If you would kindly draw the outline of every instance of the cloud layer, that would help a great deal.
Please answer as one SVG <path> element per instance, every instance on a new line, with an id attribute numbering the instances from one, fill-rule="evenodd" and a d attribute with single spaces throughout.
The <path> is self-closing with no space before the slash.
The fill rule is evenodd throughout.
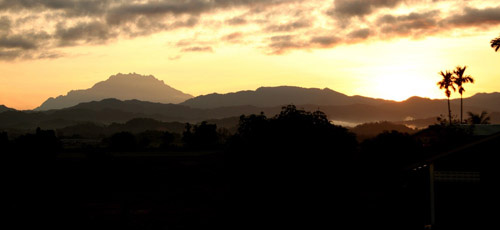
<path id="1" fill-rule="evenodd" d="M 121 39 L 130 39 L 162 32 L 181 30 L 195 31 L 202 36 L 181 38 L 175 37 L 169 44 L 178 49 L 180 53 L 193 52 L 205 52 L 214 53 L 219 46 L 228 45 L 239 45 L 252 46 L 268 54 L 282 54 L 295 50 L 305 50 L 331 48 L 339 45 L 363 42 L 367 40 L 381 40 L 401 37 L 420 38 L 459 29 L 470 28 L 485 30 L 500 25 L 500 3 L 493 1 L 445 1 L 423 0 L 338 0 L 332 1 L 310 0 L 113 0 L 0 0 L 0 60 L 55 58 L 64 56 L 60 48 L 87 45 L 100 45 L 114 42 Z"/>

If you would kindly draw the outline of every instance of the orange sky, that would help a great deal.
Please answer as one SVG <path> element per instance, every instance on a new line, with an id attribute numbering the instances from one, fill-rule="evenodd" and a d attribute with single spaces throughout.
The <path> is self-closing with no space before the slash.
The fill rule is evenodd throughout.
<path id="1" fill-rule="evenodd" d="M 490 40 L 500 35 L 500 3 L 493 1 L 373 0 L 369 1 L 353 0 L 320 1 L 316 0 L 257 0 L 252 2 L 240 0 L 136 1 L 103 0 L 98 4 L 86 4 L 88 0 L 59 1 L 53 0 L 42 1 L 38 4 L 22 4 L 26 1 L 0 1 L 0 104 L 19 109 L 32 109 L 48 98 L 64 94 L 73 89 L 84 89 L 117 73 L 135 72 L 147 75 L 151 74 L 173 87 L 195 96 L 215 92 L 223 93 L 256 88 L 260 86 L 292 85 L 306 87 L 328 88 L 347 94 L 399 100 L 415 95 L 441 99 L 444 95 L 435 84 L 440 80 L 439 71 L 453 68 L 458 65 L 468 65 L 467 73 L 477 79 L 475 84 L 466 86 L 466 96 L 479 92 L 492 92 L 500 90 L 500 52 L 496 53 L 489 45 Z"/>

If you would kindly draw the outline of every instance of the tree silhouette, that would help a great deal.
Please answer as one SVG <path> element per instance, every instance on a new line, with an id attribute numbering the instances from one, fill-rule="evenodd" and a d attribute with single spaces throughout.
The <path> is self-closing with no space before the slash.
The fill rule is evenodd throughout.
<path id="1" fill-rule="evenodd" d="M 496 38 L 492 40 L 491 40 L 490 44 L 491 42 L 491 47 L 495 49 L 495 53 L 496 52 L 500 49 L 500 37 L 498 37 Z"/>
<path id="2" fill-rule="evenodd" d="M 137 147 L 137 140 L 135 135 L 129 132 L 120 132 L 112 135 L 111 137 L 103 141 L 107 142 L 110 148 L 115 151 L 135 151 Z"/>
<path id="3" fill-rule="evenodd" d="M 490 117 L 489 117 L 487 112 L 486 111 L 482 111 L 481 114 L 475 114 L 471 112 L 468 112 L 469 117 L 468 122 L 471 124 L 490 124 Z"/>
<path id="4" fill-rule="evenodd" d="M 452 120 L 450 104 L 450 100 L 451 92 L 450 88 L 454 90 L 452 91 L 456 91 L 455 87 L 453 85 L 454 82 L 452 73 L 450 71 L 446 71 L 446 72 L 441 71 L 439 74 L 444 78 L 436 84 L 441 88 L 439 89 L 444 89 L 445 91 L 445 95 L 447 96 L 448 100 L 448 108 L 449 118 L 449 122 L 450 126 L 452 124 Z"/>
<path id="5" fill-rule="evenodd" d="M 461 98 L 461 104 L 460 119 L 460 123 L 464 122 L 463 121 L 463 92 L 465 92 L 465 88 L 464 90 L 463 85 L 465 83 L 474 83 L 474 79 L 469 75 L 465 75 L 465 71 L 467 67 L 467 66 L 462 67 L 458 66 L 457 66 L 455 70 L 453 72 L 455 76 L 455 78 L 453 80 L 456 85 L 457 85 L 459 94 L 460 94 Z"/>
<path id="6" fill-rule="evenodd" d="M 219 143 L 219 136 L 217 132 L 217 126 L 214 124 L 208 124 L 205 120 L 199 124 L 194 126 L 188 123 L 186 124 L 182 139 L 186 147 L 194 149 L 212 149 L 216 147 Z"/>

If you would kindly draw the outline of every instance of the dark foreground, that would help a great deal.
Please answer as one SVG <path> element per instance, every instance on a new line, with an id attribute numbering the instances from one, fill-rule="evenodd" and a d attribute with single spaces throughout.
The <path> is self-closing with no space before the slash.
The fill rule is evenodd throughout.
<path id="1" fill-rule="evenodd" d="M 52 159 L 39 159 L 35 161 L 3 161 L 2 172 L 4 179 L 2 201 L 4 224 L 18 229 L 39 228 L 43 227 L 71 229 L 184 229 L 219 228 L 227 229 L 300 227 L 305 228 L 326 227 L 336 229 L 378 228 L 382 226 L 386 229 L 422 229 L 428 214 L 426 172 L 416 172 L 412 174 L 397 174 L 356 169 L 353 165 L 320 169 L 303 165 L 292 170 L 284 164 L 278 170 L 270 169 L 270 165 L 249 161 L 244 163 L 222 151 L 178 154 L 135 154 L 105 153 L 68 154 L 62 153 Z M 444 186 L 441 191 L 448 193 L 445 206 L 460 206 L 469 205 L 473 208 L 479 204 L 460 202 L 460 194 L 479 195 L 478 187 L 462 186 L 455 184 L 451 187 Z M 460 222 L 459 216 L 442 215 L 450 222 Z"/>
<path id="2" fill-rule="evenodd" d="M 385 132 L 359 143 L 355 135 L 343 127 L 332 125 L 322 112 L 307 112 L 288 105 L 280 114 L 272 118 L 261 115 L 241 116 L 237 132 L 229 134 L 206 122 L 193 126 L 187 124 L 182 136 L 156 131 L 136 134 L 121 132 L 96 142 L 75 138 L 68 145 L 54 131 L 37 129 L 35 133 L 9 138 L 7 134 L 0 135 L 2 190 L 2 225 L 15 229 L 49 228 L 54 229 L 288 229 L 422 229 L 432 222 L 432 229 L 479 229 L 480 218 L 483 214 L 479 181 L 479 175 L 484 162 L 491 162 L 500 140 L 500 133 L 489 136 L 474 136 L 471 131 L 473 127 L 437 125 L 412 135 L 396 132 Z"/>

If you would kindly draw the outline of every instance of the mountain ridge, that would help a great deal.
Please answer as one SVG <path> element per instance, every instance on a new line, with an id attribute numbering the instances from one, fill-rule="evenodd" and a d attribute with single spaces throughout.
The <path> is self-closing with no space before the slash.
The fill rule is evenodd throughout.
<path id="1" fill-rule="evenodd" d="M 261 107 L 247 105 L 200 109 L 178 104 L 166 104 L 136 100 L 105 99 L 100 101 L 85 102 L 69 108 L 44 111 L 8 111 L 0 112 L 0 129 L 33 129 L 37 127 L 48 128 L 59 128 L 84 122 L 90 122 L 107 124 L 115 122 L 124 122 L 136 118 L 149 118 L 165 122 L 200 122 L 204 120 L 221 119 L 246 115 L 263 113 L 270 118 L 281 111 L 281 106 Z M 325 113 L 331 121 L 338 122 L 361 123 L 383 121 L 390 121 L 394 122 L 405 121 L 409 124 L 413 121 L 418 122 L 419 126 L 432 124 L 439 115 L 447 115 L 446 100 L 436 100 L 421 98 L 414 98 L 405 102 L 386 101 L 377 105 L 358 104 L 340 105 L 327 105 L 327 106 L 311 104 L 295 105 L 300 109 L 311 111 L 319 110 Z M 500 123 L 500 113 L 496 110 L 472 106 L 465 104 L 464 111 L 471 111 L 475 113 L 487 110 L 492 117 L 492 123 Z M 452 110 L 455 117 L 459 114 L 459 100 L 458 103 L 452 103 Z"/>
<path id="2" fill-rule="evenodd" d="M 228 93 L 224 94 L 214 93 L 198 96 L 187 100 L 179 104 L 189 106 L 195 108 L 214 108 L 226 106 L 233 106 L 250 105 L 262 107 L 276 106 L 290 104 L 305 104 L 328 105 L 344 105 L 357 103 L 370 104 L 377 104 L 387 101 L 382 99 L 376 99 L 360 96 L 348 96 L 342 93 L 326 88 L 305 88 L 294 86 L 278 86 L 274 87 L 260 87 L 255 90 L 247 90 Z"/>
<path id="3" fill-rule="evenodd" d="M 110 98 L 115 98 L 123 100 L 137 99 L 147 101 L 166 103 L 179 103 L 193 97 L 192 95 L 184 93 L 181 91 L 173 88 L 151 75 L 142 75 L 134 73 L 124 74 L 119 73 L 115 75 L 110 76 L 107 80 L 98 82 L 88 89 L 74 90 L 69 91 L 66 95 L 61 95 L 49 98 L 38 107 L 33 110 L 38 111 L 42 111 L 54 109 L 60 109 L 73 106 L 83 102 L 95 101 Z"/>
<path id="4" fill-rule="evenodd" d="M 0 105 L 0 114 L 2 112 L 9 111 L 13 111 L 16 109 L 10 108 L 4 105 Z"/>

